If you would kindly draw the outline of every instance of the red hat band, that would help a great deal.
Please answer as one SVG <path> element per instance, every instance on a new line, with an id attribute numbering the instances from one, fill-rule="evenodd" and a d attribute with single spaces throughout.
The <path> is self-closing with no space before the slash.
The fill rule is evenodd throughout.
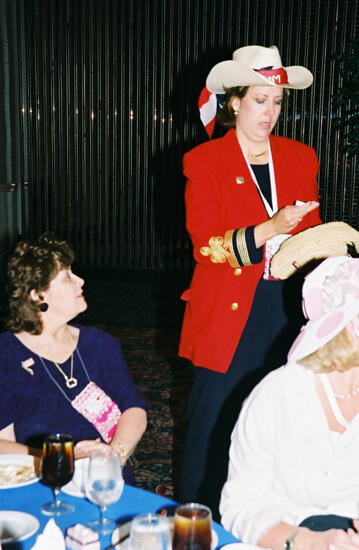
<path id="1" fill-rule="evenodd" d="M 287 71 L 283 68 L 278 68 L 276 69 L 264 69 L 256 70 L 256 71 L 274 84 L 280 85 L 283 84 L 289 84 L 288 79 Z"/>

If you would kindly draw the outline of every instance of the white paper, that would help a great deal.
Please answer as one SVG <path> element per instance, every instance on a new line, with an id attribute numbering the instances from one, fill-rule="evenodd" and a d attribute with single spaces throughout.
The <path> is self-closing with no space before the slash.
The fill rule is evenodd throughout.
<path id="1" fill-rule="evenodd" d="M 31 550 L 65 550 L 65 542 L 64 537 L 61 530 L 56 523 L 52 517 L 46 525 L 42 534 L 38 535 L 35 545 L 33 546 Z"/>

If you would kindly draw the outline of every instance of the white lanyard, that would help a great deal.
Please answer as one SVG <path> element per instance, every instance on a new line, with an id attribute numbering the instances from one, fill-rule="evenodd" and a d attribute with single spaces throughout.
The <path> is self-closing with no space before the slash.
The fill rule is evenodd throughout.
<path id="1" fill-rule="evenodd" d="M 245 154 L 243 154 L 244 157 L 253 180 L 256 186 L 266 210 L 269 217 L 271 218 L 278 210 L 277 192 L 276 188 L 274 170 L 270 144 L 269 139 L 268 141 L 269 167 L 270 183 L 271 187 L 271 191 L 272 207 L 269 203 L 263 194 L 257 180 L 253 170 Z"/>

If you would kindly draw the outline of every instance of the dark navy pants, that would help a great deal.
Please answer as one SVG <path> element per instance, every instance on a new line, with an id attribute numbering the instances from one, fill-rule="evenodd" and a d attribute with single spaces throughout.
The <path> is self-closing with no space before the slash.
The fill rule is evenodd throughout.
<path id="1" fill-rule="evenodd" d="M 199 502 L 211 507 L 214 519 L 219 520 L 218 508 L 221 490 L 227 477 L 228 457 L 230 436 L 239 413 L 242 402 L 251 390 L 267 372 L 285 363 L 288 350 L 304 321 L 301 315 L 301 282 L 265 281 L 261 279 L 257 288 L 250 315 L 228 371 L 224 375 L 204 368 L 194 367 L 194 381 L 188 401 L 188 417 L 189 421 L 182 464 L 179 498 L 180 502 Z M 289 301 L 290 306 L 287 310 L 283 307 Z"/>

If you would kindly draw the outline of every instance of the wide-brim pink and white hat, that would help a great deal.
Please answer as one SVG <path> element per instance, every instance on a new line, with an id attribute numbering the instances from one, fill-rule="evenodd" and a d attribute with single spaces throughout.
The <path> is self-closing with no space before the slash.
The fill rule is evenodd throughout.
<path id="1" fill-rule="evenodd" d="M 359 258 L 354 258 L 347 256 L 334 256 L 324 260 L 319 266 L 306 276 L 302 289 L 303 303 L 303 312 L 309 320 L 301 329 L 288 354 L 288 361 L 296 361 L 305 357 L 314 352 L 328 342 L 342 330 L 347 324 L 358 316 L 359 312 Z"/>
<path id="2" fill-rule="evenodd" d="M 284 88 L 300 89 L 304 89 L 310 86 L 313 81 L 313 75 L 309 70 L 302 66 L 293 66 L 283 67 L 279 52 L 276 46 L 265 47 L 257 45 L 241 47 L 233 52 L 233 59 L 221 62 L 215 65 L 211 70 L 206 81 L 206 86 L 209 91 L 218 94 L 224 93 L 226 88 L 241 86 L 251 86 L 255 85 L 268 86 L 276 86 Z"/>

